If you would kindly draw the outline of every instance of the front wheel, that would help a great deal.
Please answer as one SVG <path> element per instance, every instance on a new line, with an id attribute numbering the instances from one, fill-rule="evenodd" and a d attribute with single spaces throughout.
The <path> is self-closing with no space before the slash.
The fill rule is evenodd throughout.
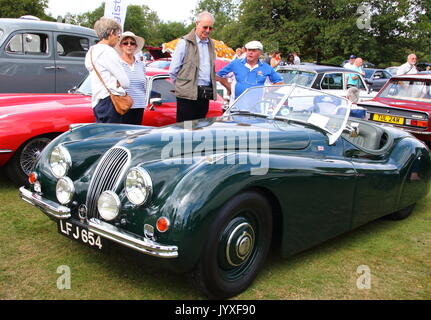
<path id="1" fill-rule="evenodd" d="M 226 203 L 216 216 L 211 228 L 199 262 L 193 273 L 193 279 L 196 285 L 207 295 L 214 298 L 229 298 L 242 292 L 251 284 L 265 261 L 270 246 L 272 230 L 272 219 L 271 208 L 265 197 L 254 191 L 248 191 L 237 195 Z"/>

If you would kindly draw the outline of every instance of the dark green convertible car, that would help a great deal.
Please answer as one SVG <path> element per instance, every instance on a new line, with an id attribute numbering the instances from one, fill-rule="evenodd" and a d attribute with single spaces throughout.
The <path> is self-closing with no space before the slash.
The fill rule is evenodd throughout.
<path id="1" fill-rule="evenodd" d="M 405 218 L 411 213 L 416 202 L 425 196 L 430 188 L 431 164 L 429 148 L 407 132 L 350 117 L 351 104 L 347 100 L 318 91 L 297 86 L 272 86 L 248 89 L 221 117 L 176 124 L 158 128 L 110 124 L 90 124 L 76 125 L 50 143 L 43 151 L 29 179 L 29 185 L 20 188 L 20 198 L 40 209 L 57 223 L 58 232 L 100 250 L 113 241 L 150 257 L 162 266 L 189 273 L 198 287 L 211 297 L 218 298 L 232 297 L 248 287 L 263 265 L 271 244 L 276 243 L 283 256 L 291 255 L 383 216 L 395 219 Z"/>

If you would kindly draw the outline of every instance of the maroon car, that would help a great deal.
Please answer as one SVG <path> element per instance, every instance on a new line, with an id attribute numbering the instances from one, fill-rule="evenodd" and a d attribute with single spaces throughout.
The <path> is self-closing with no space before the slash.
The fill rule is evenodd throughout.
<path id="1" fill-rule="evenodd" d="M 358 105 L 367 109 L 367 119 L 373 121 L 391 125 L 398 127 L 410 132 L 419 139 L 426 142 L 431 147 L 431 127 L 430 123 L 431 107 L 431 74 L 415 74 L 413 75 L 404 75 L 392 77 L 376 96 L 371 100 L 361 102 Z"/>

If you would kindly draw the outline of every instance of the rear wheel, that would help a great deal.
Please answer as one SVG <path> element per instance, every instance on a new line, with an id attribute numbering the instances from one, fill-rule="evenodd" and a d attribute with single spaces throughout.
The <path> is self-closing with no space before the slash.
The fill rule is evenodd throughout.
<path id="1" fill-rule="evenodd" d="M 390 214 L 386 216 L 387 219 L 392 220 L 401 220 L 406 218 L 411 215 L 411 214 L 415 207 L 416 203 L 413 204 L 405 208 Z"/>
<path id="2" fill-rule="evenodd" d="M 6 166 L 6 173 L 11 180 L 18 185 L 23 185 L 27 180 L 28 176 L 31 172 L 41 152 L 52 139 L 45 137 L 36 137 L 24 143 L 15 153 Z"/>
<path id="3" fill-rule="evenodd" d="M 193 279 L 195 283 L 206 295 L 216 298 L 229 298 L 242 292 L 251 284 L 262 266 L 269 250 L 272 231 L 272 219 L 271 208 L 267 200 L 259 193 L 252 191 L 247 191 L 236 196 L 227 202 L 217 215 L 210 229 L 210 233 L 198 264 L 193 273 Z"/>

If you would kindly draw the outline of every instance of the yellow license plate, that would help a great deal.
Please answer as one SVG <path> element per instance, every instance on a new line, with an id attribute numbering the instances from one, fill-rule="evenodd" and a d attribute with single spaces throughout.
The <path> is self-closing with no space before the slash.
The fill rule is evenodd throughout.
<path id="1" fill-rule="evenodd" d="M 373 120 L 376 121 L 388 123 L 397 124 L 401 125 L 404 124 L 404 119 L 403 117 L 399 117 L 388 115 L 374 114 L 373 116 Z"/>

